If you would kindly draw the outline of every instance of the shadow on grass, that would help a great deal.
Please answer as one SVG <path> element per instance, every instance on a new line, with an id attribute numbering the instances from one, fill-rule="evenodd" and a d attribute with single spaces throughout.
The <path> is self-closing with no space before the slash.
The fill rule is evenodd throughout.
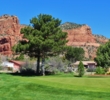
<path id="1" fill-rule="evenodd" d="M 27 77 L 32 76 L 43 76 L 41 71 L 40 73 L 39 71 L 39 74 L 37 74 L 35 70 L 31 69 L 23 69 L 19 72 L 11 73 L 6 73 L 9 74 L 16 76 L 29 76 Z M 45 75 L 47 76 L 51 75 L 55 75 L 56 74 L 51 72 L 45 71 Z"/>
<path id="2" fill-rule="evenodd" d="M 76 77 L 80 77 L 82 76 L 76 75 L 73 76 Z"/>
<path id="3" fill-rule="evenodd" d="M 19 72 L 11 73 L 7 73 L 15 76 L 37 76 L 36 72 L 34 70 L 30 69 L 23 69 Z"/>

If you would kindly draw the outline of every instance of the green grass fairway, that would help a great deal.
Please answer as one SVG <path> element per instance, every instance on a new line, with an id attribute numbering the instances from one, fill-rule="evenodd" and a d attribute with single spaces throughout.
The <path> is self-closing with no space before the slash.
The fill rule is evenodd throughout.
<path id="1" fill-rule="evenodd" d="M 0 74 L 0 100 L 110 100 L 110 78 L 108 77 L 103 77 L 105 78 L 100 77 L 96 78 L 92 77 L 82 77 L 84 78 L 77 77 L 73 77 L 73 75 L 71 74 L 67 74 L 51 76 L 44 76 L 36 77 L 38 76 L 33 77 L 29 77 L 15 76 L 4 74 Z"/>

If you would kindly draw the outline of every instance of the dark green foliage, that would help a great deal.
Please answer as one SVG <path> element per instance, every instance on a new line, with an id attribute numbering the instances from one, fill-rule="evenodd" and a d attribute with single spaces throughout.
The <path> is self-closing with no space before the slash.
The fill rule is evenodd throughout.
<path id="1" fill-rule="evenodd" d="M 105 74 L 105 72 L 104 68 L 103 68 L 99 66 L 96 68 L 96 74 Z"/>
<path id="2" fill-rule="evenodd" d="M 107 43 L 100 46 L 97 51 L 97 57 L 95 59 L 96 63 L 97 61 L 98 66 L 105 67 L 109 67 L 110 65 L 110 41 L 107 42 Z"/>
<path id="3" fill-rule="evenodd" d="M 82 77 L 84 74 L 84 66 L 81 60 L 78 66 L 78 69 L 79 77 Z"/>
<path id="4" fill-rule="evenodd" d="M 36 17 L 32 18 L 30 21 L 30 26 L 24 27 L 26 28 L 21 29 L 21 33 L 25 34 L 24 35 L 24 39 L 25 37 L 28 41 L 29 42 L 25 41 L 20 41 L 20 43 L 15 47 L 15 51 L 21 53 L 21 52 L 30 56 L 31 57 L 37 57 L 37 74 L 39 74 L 39 68 L 40 58 L 43 56 L 44 57 L 50 54 L 56 55 L 56 54 L 60 53 L 63 49 L 64 46 L 67 42 L 66 37 L 67 39 L 67 34 L 66 32 L 62 32 L 62 31 L 59 27 L 59 26 L 61 22 L 61 20 L 53 18 L 51 15 L 41 14 Z"/>
<path id="5" fill-rule="evenodd" d="M 68 46 L 66 49 L 66 54 L 65 55 L 66 59 L 70 60 L 68 61 L 73 61 L 74 62 L 79 60 L 83 60 L 84 56 L 84 52 L 85 53 L 83 49 L 83 48 L 74 47 Z"/>

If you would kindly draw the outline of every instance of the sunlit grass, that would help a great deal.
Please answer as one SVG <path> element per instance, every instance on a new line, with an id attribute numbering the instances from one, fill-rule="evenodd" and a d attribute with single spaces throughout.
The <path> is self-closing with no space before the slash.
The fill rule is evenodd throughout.
<path id="1" fill-rule="evenodd" d="M 37 77 L 38 76 L 30 77 L 15 76 L 4 74 L 0 74 L 0 100 L 109 100 L 110 98 L 110 78 L 94 78 L 82 77 L 84 78 L 77 77 L 73 77 L 73 74 L 67 74 L 47 76 L 43 76 Z"/>

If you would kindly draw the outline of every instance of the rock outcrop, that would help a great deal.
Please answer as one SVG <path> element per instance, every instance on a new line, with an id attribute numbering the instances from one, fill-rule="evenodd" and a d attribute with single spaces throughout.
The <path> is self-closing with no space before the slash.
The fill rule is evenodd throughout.
<path id="1" fill-rule="evenodd" d="M 62 29 L 62 30 L 68 33 L 68 37 L 67 38 L 68 42 L 67 45 L 77 47 L 82 47 L 85 51 L 85 56 L 86 58 L 90 58 L 93 59 L 96 55 L 97 48 L 102 44 L 108 41 L 108 39 L 103 36 L 97 35 L 93 35 L 90 27 L 84 24 L 82 25 L 74 23 L 68 23 L 70 22 L 63 24 L 59 27 Z M 7 55 L 12 55 L 12 51 L 11 48 L 17 43 L 18 43 L 19 40 L 23 40 L 23 36 L 20 32 L 21 28 L 25 27 L 27 25 L 20 25 L 19 21 L 17 17 L 18 16 L 14 16 L 4 15 L 0 17 L 0 54 Z"/>
<path id="2" fill-rule="evenodd" d="M 86 25 L 83 26 L 75 29 L 64 30 L 68 33 L 68 37 L 67 40 L 69 40 L 67 44 L 69 45 L 73 45 L 75 41 L 76 42 L 81 42 L 92 43 L 96 43 L 95 38 L 92 34 L 90 27 Z"/>
<path id="3" fill-rule="evenodd" d="M 21 40 L 23 35 L 20 33 L 20 29 L 22 28 L 20 24 L 19 25 L 19 21 L 17 17 L 15 16 L 4 15 L 0 17 L 0 54 L 7 55 L 11 55 L 12 53 L 11 47 L 15 45 L 19 40 Z"/>
<path id="4" fill-rule="evenodd" d="M 67 37 L 68 42 L 67 44 L 68 46 L 79 47 L 83 48 L 85 51 L 85 57 L 88 59 L 94 59 L 92 58 L 96 57 L 96 53 L 97 49 L 100 45 L 101 44 L 105 43 L 109 40 L 103 36 L 97 35 L 93 35 L 90 27 L 86 25 L 78 25 L 74 24 L 70 23 L 69 25 L 69 23 L 66 23 L 60 27 L 64 30 L 63 31 L 68 33 L 68 39 Z M 73 25 L 78 26 L 74 28 L 73 26 L 75 26 Z M 66 25 L 68 28 L 68 29 L 66 28 L 65 30 Z M 72 29 L 70 28 L 73 27 Z M 70 25 L 72 24 L 72 26 Z"/>

